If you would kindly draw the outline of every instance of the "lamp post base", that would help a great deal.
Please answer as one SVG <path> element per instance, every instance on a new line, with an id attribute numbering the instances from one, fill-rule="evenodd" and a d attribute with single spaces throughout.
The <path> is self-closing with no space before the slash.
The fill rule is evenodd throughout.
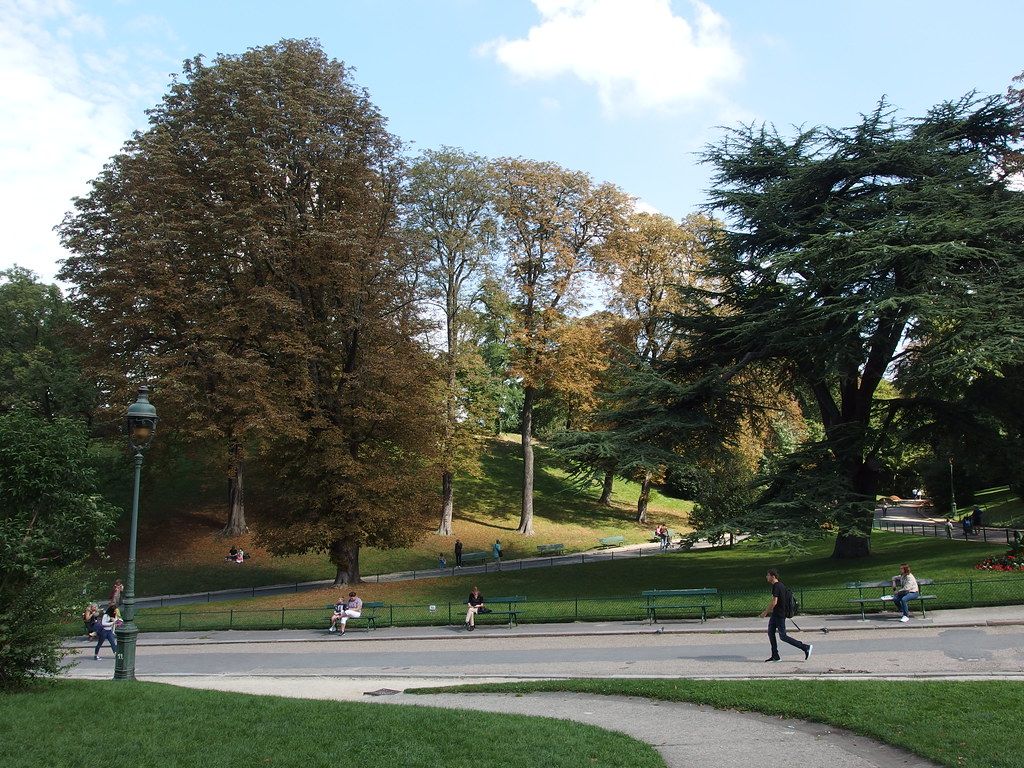
<path id="1" fill-rule="evenodd" d="M 114 680 L 135 680 L 135 665 L 136 645 L 138 630 L 134 622 L 129 620 L 120 628 L 115 631 L 117 642 L 117 650 L 115 655 Z"/>

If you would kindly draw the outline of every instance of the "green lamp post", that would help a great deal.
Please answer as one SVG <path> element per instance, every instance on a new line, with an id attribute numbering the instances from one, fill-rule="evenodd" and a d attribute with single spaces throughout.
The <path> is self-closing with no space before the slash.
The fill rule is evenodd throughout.
<path id="1" fill-rule="evenodd" d="M 123 599 L 122 626 L 116 630 L 117 646 L 114 675 L 114 680 L 135 680 L 135 658 L 138 629 L 134 621 L 135 613 L 135 578 L 139 496 L 143 451 L 150 446 L 155 436 L 158 418 L 155 407 L 148 400 L 149 391 L 147 386 L 140 386 L 136 400 L 128 409 L 126 415 L 130 447 L 134 452 L 134 480 L 127 578 Z"/>

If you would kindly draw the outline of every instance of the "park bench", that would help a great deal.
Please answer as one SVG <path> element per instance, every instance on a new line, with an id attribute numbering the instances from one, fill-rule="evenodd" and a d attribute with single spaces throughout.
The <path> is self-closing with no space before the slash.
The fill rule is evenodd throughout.
<path id="1" fill-rule="evenodd" d="M 858 603 L 860 607 L 861 620 L 866 620 L 866 613 L 865 608 L 867 604 L 879 603 L 884 604 L 893 604 L 893 597 L 891 593 L 892 585 L 891 581 L 865 582 L 851 582 L 846 585 L 846 589 L 858 589 L 858 598 L 848 598 L 848 603 Z M 922 617 L 926 617 L 926 601 L 936 599 L 937 595 L 928 595 L 921 593 L 916 600 L 920 605 L 922 612 Z M 918 579 L 919 587 L 931 585 L 934 581 L 930 579 Z M 880 589 L 879 595 L 864 594 L 865 589 L 871 590 Z"/>
<path id="2" fill-rule="evenodd" d="M 537 545 L 537 551 L 542 554 L 560 554 L 564 549 L 565 545 L 560 543 L 556 544 L 545 544 Z"/>
<path id="3" fill-rule="evenodd" d="M 354 622 L 366 621 L 368 630 L 375 630 L 378 617 L 377 612 L 385 606 L 385 602 L 374 601 L 372 602 L 364 602 L 362 607 L 361 616 L 357 618 L 349 618 L 347 623 L 350 625 Z M 326 607 L 333 612 L 336 604 L 332 604 Z"/>
<path id="4" fill-rule="evenodd" d="M 700 588 L 698 589 L 659 590 L 648 590 L 641 593 L 646 602 L 645 608 L 648 620 L 652 623 L 658 622 L 657 615 L 659 611 L 684 611 L 699 610 L 701 622 L 706 622 L 709 599 L 719 593 L 716 588 Z"/>
<path id="5" fill-rule="evenodd" d="M 598 539 L 598 546 L 602 548 L 611 547 L 621 545 L 624 543 L 624 536 L 620 535 L 615 536 L 611 536 Z"/>
<path id="6" fill-rule="evenodd" d="M 462 563 L 465 565 L 474 563 L 485 562 L 491 558 L 491 554 L 484 551 L 474 552 L 464 553 L 462 556 Z"/>
<path id="7" fill-rule="evenodd" d="M 482 616 L 506 616 L 508 619 L 508 626 L 511 627 L 518 624 L 518 615 L 526 610 L 517 605 L 527 601 L 526 596 L 510 596 L 490 598 L 484 597 L 484 607 L 490 610 L 486 613 L 478 613 L 476 620 L 478 625 Z"/>

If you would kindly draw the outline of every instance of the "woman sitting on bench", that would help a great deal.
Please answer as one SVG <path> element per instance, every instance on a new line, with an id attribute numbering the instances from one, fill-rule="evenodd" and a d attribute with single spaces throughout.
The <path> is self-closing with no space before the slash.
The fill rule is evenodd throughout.
<path id="1" fill-rule="evenodd" d="M 467 631 L 473 631 L 475 624 L 475 617 L 478 612 L 485 612 L 484 605 L 484 600 L 477 586 L 474 586 L 467 601 L 468 608 L 465 620 Z"/>
<path id="2" fill-rule="evenodd" d="M 892 579 L 894 590 L 893 601 L 897 608 L 902 614 L 900 621 L 905 622 L 910 621 L 908 602 L 919 598 L 919 587 L 916 579 L 911 572 L 908 564 L 904 563 L 900 567 L 900 574 Z"/>

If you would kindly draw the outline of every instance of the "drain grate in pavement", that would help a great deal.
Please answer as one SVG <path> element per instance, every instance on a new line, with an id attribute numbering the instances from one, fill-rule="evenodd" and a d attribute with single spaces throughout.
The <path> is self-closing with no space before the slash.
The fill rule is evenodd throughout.
<path id="1" fill-rule="evenodd" d="M 393 689 L 387 688 L 382 688 L 375 691 L 364 692 L 364 695 L 373 696 L 384 696 L 395 695 L 401 693 L 401 691 Z"/>

